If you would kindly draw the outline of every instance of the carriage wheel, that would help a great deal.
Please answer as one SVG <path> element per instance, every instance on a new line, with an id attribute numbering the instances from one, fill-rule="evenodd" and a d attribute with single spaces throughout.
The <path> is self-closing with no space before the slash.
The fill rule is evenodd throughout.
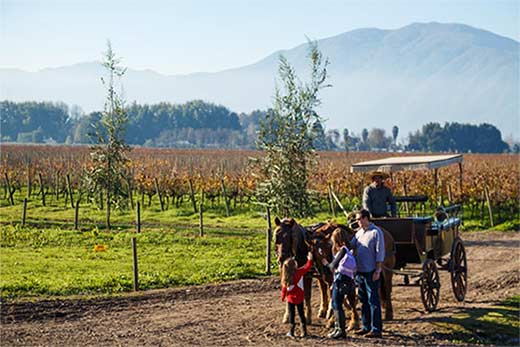
<path id="1" fill-rule="evenodd" d="M 424 308 L 429 312 L 434 311 L 439 301 L 440 291 L 440 279 L 436 264 L 432 259 L 427 259 L 423 265 L 423 272 L 420 279 L 420 284 L 421 298 Z"/>
<path id="2" fill-rule="evenodd" d="M 455 298 L 460 302 L 464 300 L 467 288 L 467 262 L 465 249 L 461 240 L 457 237 L 454 242 L 452 248 L 450 256 L 450 270 L 452 287 Z"/>

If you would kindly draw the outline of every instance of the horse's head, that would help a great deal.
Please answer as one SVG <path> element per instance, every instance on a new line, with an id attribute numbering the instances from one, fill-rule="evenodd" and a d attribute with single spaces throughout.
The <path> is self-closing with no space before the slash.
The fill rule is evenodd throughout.
<path id="1" fill-rule="evenodd" d="M 294 242 L 293 229 L 296 223 L 293 218 L 285 218 L 281 220 L 277 217 L 275 219 L 276 230 L 275 228 L 275 247 L 276 255 L 278 263 L 281 266 L 285 260 L 291 257 L 295 256 L 295 252 L 293 244 Z"/>
<path id="2" fill-rule="evenodd" d="M 346 244 L 348 246 L 355 233 L 348 225 L 339 224 L 329 220 L 314 232 L 312 238 L 315 250 L 319 253 L 318 254 L 328 259 L 332 259 L 332 244 L 333 234 L 335 234 L 336 241 Z"/>
<path id="3" fill-rule="evenodd" d="M 327 221 L 327 223 L 320 223 L 319 227 L 316 228 L 311 231 L 309 239 L 310 247 L 312 250 L 317 264 L 321 264 L 321 259 L 325 259 L 330 262 L 333 258 L 332 249 L 332 245 L 330 237 L 332 233 L 330 230 L 330 225 Z"/>

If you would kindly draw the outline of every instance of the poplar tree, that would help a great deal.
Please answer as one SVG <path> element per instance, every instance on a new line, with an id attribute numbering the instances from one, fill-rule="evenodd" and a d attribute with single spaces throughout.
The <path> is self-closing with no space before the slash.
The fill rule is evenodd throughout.
<path id="1" fill-rule="evenodd" d="M 124 179 L 127 169 L 128 158 L 127 154 L 131 149 L 125 142 L 124 138 L 128 121 L 124 99 L 116 89 L 127 69 L 120 66 L 121 59 L 116 56 L 109 40 L 102 64 L 106 70 L 106 78 L 101 78 L 102 83 L 106 90 L 106 100 L 99 124 L 95 129 L 95 135 L 96 145 L 91 147 L 91 154 L 92 165 L 88 173 L 89 182 L 97 196 L 103 196 L 105 200 L 106 216 L 106 227 L 110 230 L 110 217 L 112 204 L 120 205 L 121 201 L 127 198 L 127 194 L 124 190 Z"/>
<path id="2" fill-rule="evenodd" d="M 314 125 L 322 120 L 315 110 L 321 102 L 318 96 L 320 90 L 331 85 L 326 85 L 328 60 L 324 59 L 315 42 L 309 42 L 310 77 L 307 82 L 303 82 L 298 78 L 294 69 L 284 56 L 280 56 L 278 74 L 279 78 L 275 92 L 274 105 L 261 123 L 256 146 L 265 154 L 259 161 L 263 181 L 257 187 L 257 198 L 262 202 L 272 207 L 275 212 L 283 215 L 300 217 L 312 215 L 310 196 L 308 190 L 308 181 L 312 168 L 316 161 L 316 154 L 314 143 L 316 132 L 312 131 Z"/>

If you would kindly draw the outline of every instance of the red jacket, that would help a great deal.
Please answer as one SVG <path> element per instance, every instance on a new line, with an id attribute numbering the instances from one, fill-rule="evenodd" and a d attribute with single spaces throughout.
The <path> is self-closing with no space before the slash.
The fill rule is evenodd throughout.
<path id="1" fill-rule="evenodd" d="M 312 260 L 308 260 L 306 264 L 302 267 L 297 269 L 293 280 L 293 284 L 288 287 L 284 286 L 282 287 L 282 291 L 281 298 L 283 302 L 286 297 L 289 303 L 296 304 L 301 304 L 304 299 L 304 295 L 303 276 L 308 272 L 312 265 Z"/>

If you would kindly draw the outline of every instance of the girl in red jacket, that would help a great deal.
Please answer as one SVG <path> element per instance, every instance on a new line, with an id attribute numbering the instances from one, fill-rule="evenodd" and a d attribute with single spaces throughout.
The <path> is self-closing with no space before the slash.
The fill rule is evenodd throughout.
<path id="1" fill-rule="evenodd" d="M 297 264 L 294 258 L 290 258 L 283 262 L 281 280 L 282 292 L 281 297 L 283 302 L 287 297 L 289 316 L 290 330 L 287 334 L 288 337 L 294 337 L 295 321 L 295 307 L 297 307 L 302 329 L 301 337 L 306 337 L 307 333 L 303 302 L 304 300 L 304 293 L 303 276 L 308 272 L 312 265 L 312 253 L 309 252 L 307 258 L 307 262 L 303 267 L 297 268 Z"/>

